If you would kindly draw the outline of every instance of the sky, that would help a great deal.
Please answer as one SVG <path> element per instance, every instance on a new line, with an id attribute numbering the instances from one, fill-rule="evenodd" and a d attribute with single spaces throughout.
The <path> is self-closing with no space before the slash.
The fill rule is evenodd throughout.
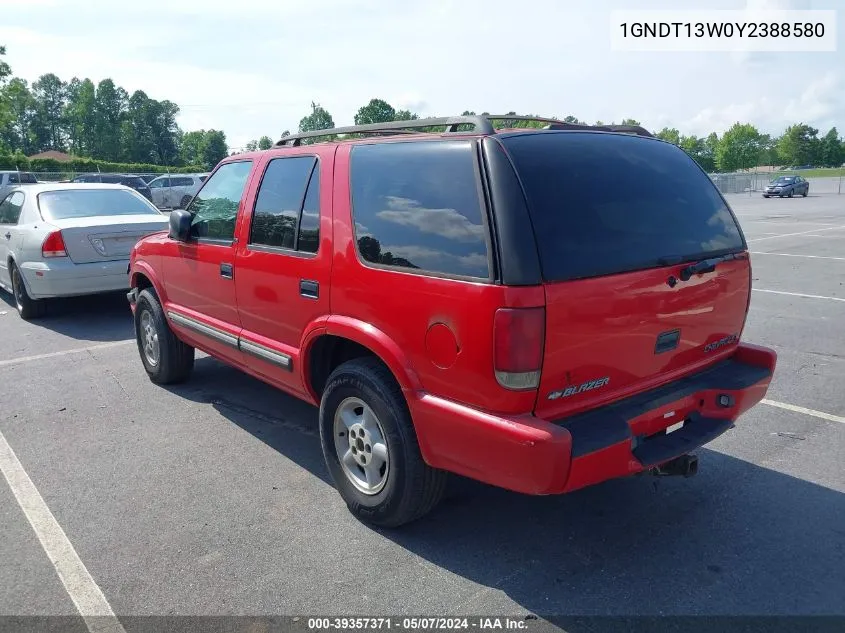
<path id="1" fill-rule="evenodd" d="M 787 125 L 801 121 L 826 131 L 835 124 L 845 133 L 845 5 L 841 0 L 536 0 L 524 3 L 500 0 L 150 0 L 132 2 L 108 0 L 0 0 L 0 44 L 7 47 L 6 59 L 15 74 L 31 82 L 51 71 L 66 81 L 77 75 L 97 81 L 109 77 L 130 92 L 142 89 L 152 98 L 179 103 L 181 129 L 223 129 L 233 150 L 265 134 L 276 140 L 285 129 L 295 130 L 313 100 L 329 110 L 337 125 L 350 125 L 358 108 L 376 97 L 424 116 L 455 115 L 465 110 L 526 113 L 563 117 L 570 114 L 590 122 L 635 118 L 651 130 L 674 126 L 684 134 L 722 133 L 736 121 L 751 122 L 764 132 L 779 135 Z M 610 16 L 612 10 L 669 9 L 838 9 L 838 51 L 819 53 L 622 52 L 610 50 Z"/>

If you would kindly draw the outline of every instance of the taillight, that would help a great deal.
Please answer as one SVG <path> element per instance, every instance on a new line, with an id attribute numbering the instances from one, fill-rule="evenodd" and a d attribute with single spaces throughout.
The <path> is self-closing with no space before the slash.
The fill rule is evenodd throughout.
<path id="1" fill-rule="evenodd" d="M 49 234 L 45 239 L 42 245 L 42 257 L 48 258 L 57 257 L 67 257 L 67 254 L 61 231 L 56 231 Z"/>
<path id="2" fill-rule="evenodd" d="M 539 386 L 545 337 L 545 308 L 503 308 L 496 311 L 494 319 L 494 368 L 496 379 L 501 386 L 513 390 L 522 390 L 535 389 Z"/>

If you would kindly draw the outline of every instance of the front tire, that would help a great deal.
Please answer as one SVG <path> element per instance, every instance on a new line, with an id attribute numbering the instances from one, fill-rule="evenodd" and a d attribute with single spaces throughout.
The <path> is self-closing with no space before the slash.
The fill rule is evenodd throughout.
<path id="1" fill-rule="evenodd" d="M 134 317 L 137 344 L 143 365 L 151 381 L 158 384 L 171 384 L 185 381 L 190 375 L 193 369 L 195 356 L 194 348 L 179 340 L 172 331 L 167 322 L 159 300 L 149 288 L 139 292 Z"/>
<path id="2" fill-rule="evenodd" d="M 794 194 L 794 189 L 791 189 L 788 194 L 789 199 L 790 198 L 793 198 Z"/>
<path id="3" fill-rule="evenodd" d="M 801 196 L 806 198 L 808 195 L 808 187 L 807 189 L 805 189 Z"/>
<path id="4" fill-rule="evenodd" d="M 337 488 L 352 514 L 362 521 L 384 527 L 396 527 L 419 518 L 431 510 L 443 496 L 447 479 L 446 472 L 429 467 L 422 458 L 408 407 L 401 390 L 392 374 L 377 358 L 359 358 L 344 363 L 335 369 L 329 377 L 321 399 L 319 423 L 322 449 L 327 466 Z"/>
<path id="5" fill-rule="evenodd" d="M 21 319 L 26 320 L 34 319 L 43 316 L 46 311 L 46 304 L 41 300 L 32 299 L 28 294 L 26 288 L 22 275 L 16 265 L 13 262 L 10 267 L 10 272 L 13 294 L 17 310 Z"/>

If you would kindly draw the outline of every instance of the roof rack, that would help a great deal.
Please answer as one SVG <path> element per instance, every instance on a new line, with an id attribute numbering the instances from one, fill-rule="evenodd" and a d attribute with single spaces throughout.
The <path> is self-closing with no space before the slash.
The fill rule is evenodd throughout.
<path id="1" fill-rule="evenodd" d="M 413 134 L 415 130 L 430 127 L 445 127 L 448 134 L 465 133 L 459 126 L 472 126 L 471 133 L 480 134 L 494 134 L 496 130 L 491 121 L 530 121 L 548 124 L 542 129 L 559 130 L 584 130 L 617 132 L 649 137 L 654 136 L 641 126 L 621 125 L 601 125 L 573 124 L 552 118 L 517 115 L 486 115 L 443 117 L 378 123 L 323 129 L 299 133 L 282 137 L 273 147 L 300 146 L 304 139 L 350 134 L 390 135 Z"/>
<path id="2" fill-rule="evenodd" d="M 495 131 L 488 117 L 474 116 L 456 116 L 378 123 L 316 130 L 294 134 L 281 138 L 274 147 L 299 146 L 304 139 L 346 134 L 368 133 L 373 134 L 400 134 L 407 133 L 411 130 L 429 127 L 446 127 L 446 133 L 460 133 L 459 126 L 466 125 L 473 125 L 472 133 L 491 134 Z"/>

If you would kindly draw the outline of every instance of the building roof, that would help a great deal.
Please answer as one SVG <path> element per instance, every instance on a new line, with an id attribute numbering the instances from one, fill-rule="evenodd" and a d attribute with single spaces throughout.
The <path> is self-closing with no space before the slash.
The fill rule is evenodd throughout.
<path id="1" fill-rule="evenodd" d="M 29 159 L 52 159 L 63 162 L 67 162 L 73 160 L 75 157 L 65 153 L 59 151 L 53 150 L 47 150 L 49 151 L 42 152 L 35 155 L 29 156 Z"/>

